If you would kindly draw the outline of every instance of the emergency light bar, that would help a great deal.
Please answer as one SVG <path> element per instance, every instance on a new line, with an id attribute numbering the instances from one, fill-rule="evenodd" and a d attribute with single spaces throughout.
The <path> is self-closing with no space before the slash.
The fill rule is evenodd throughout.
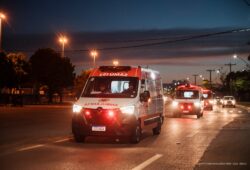
<path id="1" fill-rule="evenodd" d="M 126 72 L 131 70 L 131 67 L 129 66 L 100 66 L 99 69 L 101 72 Z"/>

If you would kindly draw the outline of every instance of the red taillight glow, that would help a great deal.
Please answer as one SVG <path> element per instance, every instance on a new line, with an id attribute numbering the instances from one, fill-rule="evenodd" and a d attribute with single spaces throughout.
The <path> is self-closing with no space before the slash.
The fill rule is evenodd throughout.
<path id="1" fill-rule="evenodd" d="M 109 112 L 108 110 L 108 116 L 109 118 L 113 118 L 114 116 L 114 111 L 110 110 Z"/>
<path id="2" fill-rule="evenodd" d="M 192 107 L 191 105 L 188 105 L 188 106 L 189 111 Z"/>
<path id="3" fill-rule="evenodd" d="M 89 110 L 87 110 L 84 112 L 86 116 L 90 116 L 91 114 Z"/>
<path id="4" fill-rule="evenodd" d="M 179 107 L 182 109 L 184 109 L 184 106 L 182 105 Z"/>

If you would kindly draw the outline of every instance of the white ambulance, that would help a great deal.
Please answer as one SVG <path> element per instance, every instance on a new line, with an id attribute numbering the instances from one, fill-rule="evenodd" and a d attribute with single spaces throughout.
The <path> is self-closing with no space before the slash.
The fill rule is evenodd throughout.
<path id="1" fill-rule="evenodd" d="M 183 115 L 197 115 L 197 118 L 199 118 L 203 116 L 204 104 L 202 93 L 202 88 L 198 86 L 192 85 L 187 83 L 186 85 L 182 85 L 177 87 L 175 93 L 175 99 L 173 100 L 172 105 L 173 113 L 174 117 L 180 117 Z"/>
<path id="2" fill-rule="evenodd" d="M 101 67 L 94 69 L 91 73 L 80 97 L 73 106 L 72 130 L 74 137 L 77 142 L 83 142 L 87 136 L 125 136 L 129 137 L 132 143 L 139 143 L 142 131 L 149 129 L 156 135 L 160 134 L 164 116 L 163 91 L 161 78 L 158 72 L 153 70 L 139 67 L 121 66 L 101 66 Z"/>

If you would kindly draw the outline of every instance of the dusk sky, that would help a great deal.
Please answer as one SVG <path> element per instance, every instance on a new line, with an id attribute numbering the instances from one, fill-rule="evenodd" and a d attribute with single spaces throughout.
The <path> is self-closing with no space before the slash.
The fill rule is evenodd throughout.
<path id="1" fill-rule="evenodd" d="M 250 0 L 141 0 L 85 0 L 69 1 L 63 0 L 59 1 L 45 0 L 41 1 L 29 0 L 16 1 L 10 0 L 2 0 L 0 4 L 0 10 L 5 12 L 8 17 L 7 23 L 4 23 L 3 42 L 3 48 L 10 51 L 15 50 L 24 50 L 29 57 L 36 48 L 50 47 L 60 51 L 60 46 L 57 41 L 57 36 L 63 33 L 69 37 L 69 43 L 65 50 L 73 50 L 94 49 L 135 45 L 178 39 L 188 36 L 198 35 L 223 31 L 234 29 L 250 27 Z M 120 60 L 122 64 L 147 65 L 160 71 L 165 82 L 169 82 L 175 79 L 182 79 L 186 77 L 192 78 L 192 74 L 203 74 L 208 78 L 208 73 L 204 70 L 224 67 L 222 68 L 226 72 L 228 68 L 223 65 L 230 62 L 237 62 L 236 70 L 244 69 L 244 64 L 239 61 L 232 61 L 233 54 L 237 54 L 243 58 L 247 58 L 250 53 L 250 46 L 246 44 L 250 41 L 250 32 L 242 32 L 240 33 L 233 33 L 188 41 L 138 48 L 131 48 L 119 50 L 110 50 L 100 51 L 100 55 L 98 58 L 98 64 L 109 64 L 112 59 L 116 58 Z M 90 66 L 92 61 L 87 52 L 73 52 L 67 51 L 66 55 L 71 58 L 76 67 L 77 72 Z M 214 75 L 215 79 L 219 77 Z"/>

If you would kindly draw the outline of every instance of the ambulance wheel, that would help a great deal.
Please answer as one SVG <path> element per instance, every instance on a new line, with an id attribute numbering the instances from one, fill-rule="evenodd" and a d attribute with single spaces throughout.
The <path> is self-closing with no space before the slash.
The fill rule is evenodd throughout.
<path id="1" fill-rule="evenodd" d="M 85 141 L 86 136 L 83 135 L 78 133 L 73 133 L 74 139 L 77 143 L 81 143 Z"/>
<path id="2" fill-rule="evenodd" d="M 198 114 L 197 115 L 197 119 L 198 119 L 203 115 L 200 113 Z"/>
<path id="3" fill-rule="evenodd" d="M 73 121 L 72 122 L 72 131 L 74 139 L 77 143 L 84 142 L 86 137 L 86 136 L 81 133 L 78 126 L 78 123 L 77 123 Z"/>
<path id="4" fill-rule="evenodd" d="M 153 133 L 153 135 L 159 135 L 161 132 L 161 127 L 163 122 L 163 118 L 161 117 L 160 116 L 160 121 L 158 122 L 157 127 L 156 127 L 152 129 Z"/>
<path id="5" fill-rule="evenodd" d="M 141 130 L 140 123 L 138 122 L 132 132 L 131 139 L 131 143 L 134 143 L 135 144 L 140 142 L 141 134 Z"/>

